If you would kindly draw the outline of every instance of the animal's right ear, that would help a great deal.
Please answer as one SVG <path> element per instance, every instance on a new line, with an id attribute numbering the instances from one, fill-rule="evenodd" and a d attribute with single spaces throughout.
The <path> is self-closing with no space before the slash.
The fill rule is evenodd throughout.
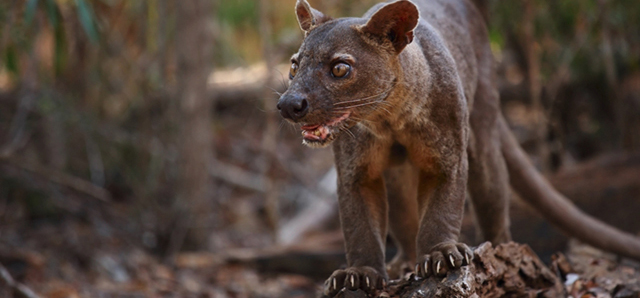
<path id="1" fill-rule="evenodd" d="M 296 15 L 301 29 L 307 33 L 313 28 L 327 21 L 332 19 L 319 11 L 313 8 L 308 4 L 306 0 L 297 0 L 296 7 Z"/>
<path id="2" fill-rule="evenodd" d="M 359 28 L 362 32 L 385 43 L 390 42 L 397 53 L 401 52 L 405 46 L 412 42 L 414 37 L 413 32 L 418 23 L 419 17 L 419 11 L 415 4 L 407 0 L 399 0 L 385 5 L 375 12 L 367 22 Z"/>

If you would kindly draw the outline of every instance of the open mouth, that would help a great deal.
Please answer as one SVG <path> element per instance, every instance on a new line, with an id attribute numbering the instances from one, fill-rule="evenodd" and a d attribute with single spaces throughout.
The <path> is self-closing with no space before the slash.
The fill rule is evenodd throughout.
<path id="1" fill-rule="evenodd" d="M 302 131 L 303 141 L 304 144 L 313 147 L 323 147 L 333 140 L 339 131 L 338 127 L 340 123 L 347 119 L 351 113 L 347 112 L 338 118 L 334 119 L 329 122 L 321 124 L 305 125 L 301 127 Z"/>

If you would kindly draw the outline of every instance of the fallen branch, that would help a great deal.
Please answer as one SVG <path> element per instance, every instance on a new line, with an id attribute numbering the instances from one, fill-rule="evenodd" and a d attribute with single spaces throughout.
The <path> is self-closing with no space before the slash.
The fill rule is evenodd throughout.
<path id="1" fill-rule="evenodd" d="M 0 155 L 0 163 L 5 163 L 17 168 L 30 172 L 48 180 L 56 184 L 67 187 L 81 193 L 83 193 L 100 200 L 107 202 L 111 201 L 111 194 L 105 189 L 80 178 L 67 174 L 63 172 L 40 165 L 23 161 L 11 156 Z"/>
<path id="2" fill-rule="evenodd" d="M 3 284 L 8 287 L 13 291 L 19 295 L 14 295 L 17 297 L 36 298 L 41 297 L 32 290 L 25 285 L 14 280 L 7 269 L 0 263 L 0 279 Z"/>
<path id="3" fill-rule="evenodd" d="M 437 278 L 433 277 L 423 280 L 418 279 L 412 274 L 404 280 L 392 282 L 385 293 L 380 293 L 376 297 L 420 298 L 475 297 L 565 297 L 563 286 L 559 278 L 548 268 L 544 264 L 528 246 L 511 242 L 493 248 L 491 244 L 487 242 L 475 249 L 473 264 L 448 273 L 445 278 Z M 344 290 L 335 297 L 346 297 L 363 298 L 368 297 L 364 292 Z"/>
<path id="4" fill-rule="evenodd" d="M 279 232 L 279 244 L 284 245 L 291 245 L 297 241 L 307 232 L 325 224 L 327 220 L 337 213 L 336 185 L 337 175 L 336 167 L 332 167 L 323 177 L 318 185 L 319 194 L 309 193 L 309 197 L 310 204 L 282 226 Z"/>
<path id="5" fill-rule="evenodd" d="M 275 92 L 282 92 L 286 91 L 286 80 L 284 74 L 288 74 L 289 64 L 281 64 L 276 66 L 271 69 L 265 64 L 258 64 L 248 68 L 240 68 L 232 70 L 223 70 L 212 73 L 209 79 L 209 88 L 211 91 L 209 95 L 216 103 L 236 103 L 242 101 L 261 101 L 265 99 L 265 86 L 270 86 L 269 81 L 276 82 L 273 86 Z M 277 84 L 278 77 L 280 77 L 281 84 Z M 272 78 L 275 74 L 276 79 Z"/>
<path id="6" fill-rule="evenodd" d="M 311 202 L 305 209 L 298 213 L 295 217 L 283 224 L 278 233 L 278 242 L 282 245 L 289 245 L 295 242 L 308 231 L 324 224 L 330 217 L 338 211 L 336 207 L 337 201 L 335 198 L 337 173 L 334 167 L 325 174 L 318 186 L 319 193 L 307 192 Z M 250 172 L 234 165 L 222 162 L 218 160 L 211 165 L 209 171 L 210 175 L 227 183 L 247 189 L 262 193 L 266 193 L 269 186 L 273 182 L 266 176 Z"/>
<path id="7" fill-rule="evenodd" d="M 267 187 L 272 183 L 271 180 L 264 176 L 247 171 L 234 165 L 217 160 L 210 166 L 209 172 L 211 176 L 222 180 L 228 183 L 248 189 L 263 193 L 267 191 Z"/>

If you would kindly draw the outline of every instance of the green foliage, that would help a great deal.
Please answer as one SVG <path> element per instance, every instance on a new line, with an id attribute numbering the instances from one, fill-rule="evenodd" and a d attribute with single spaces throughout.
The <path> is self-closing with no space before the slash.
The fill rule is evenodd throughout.
<path id="1" fill-rule="evenodd" d="M 99 38 L 97 29 L 95 24 L 96 18 L 94 14 L 93 15 L 93 10 L 88 2 L 84 0 L 75 0 L 76 5 L 79 19 L 85 32 L 89 37 L 92 43 L 96 44 Z"/>
<path id="2" fill-rule="evenodd" d="M 40 11 L 44 14 L 48 26 L 52 31 L 54 38 L 53 55 L 54 73 L 59 76 L 65 69 L 68 58 L 68 39 L 64 20 L 61 11 L 61 7 L 67 4 L 53 0 L 27 0 L 22 4 L 25 9 L 20 9 L 20 1 L 15 1 L 11 4 L 2 5 L 0 11 L 0 32 L 8 32 L 9 37 L 1 37 L 6 43 L 0 45 L 0 53 L 3 58 L 4 67 L 13 74 L 20 74 L 18 61 L 21 55 L 32 55 L 35 36 L 45 28 L 41 23 L 34 22 Z M 75 0 L 75 17 L 81 25 L 86 35 L 93 44 L 97 44 L 100 36 L 97 27 L 97 18 L 90 3 L 86 0 Z M 24 10 L 22 19 L 16 11 Z"/>
<path id="3" fill-rule="evenodd" d="M 17 63 L 18 56 L 16 53 L 15 47 L 11 46 L 9 46 L 5 49 L 4 54 L 4 65 L 9 72 L 15 75 L 18 73 L 18 61 Z"/>
<path id="4" fill-rule="evenodd" d="M 604 71 L 602 51 L 602 38 L 603 22 L 608 22 L 616 60 L 617 69 L 624 70 L 637 69 L 636 65 L 640 58 L 640 5 L 628 1 L 618 0 L 608 1 L 608 11 L 602 11 L 600 6 L 596 0 L 583 1 L 569 0 L 534 0 L 534 36 L 541 53 L 540 69 L 543 79 L 549 79 L 557 70 L 559 66 L 565 63 L 569 64 L 572 76 L 577 80 L 590 79 L 601 75 Z M 508 47 L 521 42 L 525 9 L 524 3 L 520 1 L 496 1 L 491 13 L 490 32 L 491 41 L 504 47 Z"/>
<path id="5" fill-rule="evenodd" d="M 27 24 L 31 24 L 35 14 L 38 2 L 38 0 L 28 0 L 26 7 L 25 14 L 25 21 Z"/>
<path id="6" fill-rule="evenodd" d="M 225 23 L 232 27 L 257 27 L 259 18 L 258 11 L 258 1 L 252 0 L 237 0 L 233 1 L 220 1 L 218 5 L 217 16 L 221 23 Z"/>
<path id="7" fill-rule="evenodd" d="M 59 12 L 56 8 L 54 13 L 50 15 L 52 21 L 51 21 L 54 28 L 54 39 L 55 43 L 54 60 L 54 72 L 57 76 L 62 73 L 67 59 L 67 47 L 66 36 L 62 22 L 53 21 L 60 16 Z M 57 17 L 51 17 L 55 15 Z"/>
<path id="8" fill-rule="evenodd" d="M 45 10 L 49 18 L 49 20 L 51 24 L 54 28 L 59 26 L 61 24 L 59 23 L 60 15 L 59 10 L 55 1 L 53 0 L 46 0 L 45 3 Z"/>

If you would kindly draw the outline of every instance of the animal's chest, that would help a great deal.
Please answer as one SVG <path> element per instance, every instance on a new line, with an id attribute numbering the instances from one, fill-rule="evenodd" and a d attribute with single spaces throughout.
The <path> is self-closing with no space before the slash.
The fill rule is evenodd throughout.
<path id="1" fill-rule="evenodd" d="M 440 154 L 438 148 L 437 144 L 432 141 L 439 139 L 437 128 L 432 127 L 426 120 L 421 120 L 412 122 L 404 122 L 400 124 L 387 121 L 382 121 L 376 129 L 377 139 L 388 147 L 388 165 L 393 166 L 401 164 L 408 161 L 417 167 L 427 172 L 435 171 L 436 162 Z"/>

